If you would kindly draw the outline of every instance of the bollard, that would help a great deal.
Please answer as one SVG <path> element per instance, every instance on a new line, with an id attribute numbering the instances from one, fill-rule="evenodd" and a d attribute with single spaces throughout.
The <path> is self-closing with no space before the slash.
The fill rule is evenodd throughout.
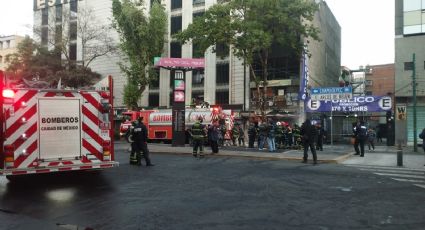
<path id="1" fill-rule="evenodd" d="M 397 153 L 397 166 L 403 166 L 403 153 L 402 148 L 400 143 L 398 144 Z"/>

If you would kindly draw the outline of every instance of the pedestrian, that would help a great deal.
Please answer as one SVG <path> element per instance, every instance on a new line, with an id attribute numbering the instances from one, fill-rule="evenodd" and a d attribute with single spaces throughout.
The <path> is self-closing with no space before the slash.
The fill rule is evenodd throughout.
<path id="1" fill-rule="evenodd" d="M 423 140 L 422 147 L 424 151 L 425 154 L 425 127 L 419 135 L 419 139 L 420 138 Z M 425 167 L 425 164 L 424 165 Z"/>
<path id="2" fill-rule="evenodd" d="M 317 140 L 316 149 L 320 151 L 323 151 L 323 140 L 325 137 L 325 132 L 323 128 L 320 123 L 318 123 L 316 124 L 317 134 Z"/>
<path id="3" fill-rule="evenodd" d="M 381 143 L 383 142 L 382 139 L 383 134 L 382 132 L 382 128 L 378 126 L 376 126 L 377 141 L 377 143 Z"/>
<path id="4" fill-rule="evenodd" d="M 202 123 L 203 120 L 200 116 L 197 121 L 193 124 L 191 130 L 191 134 L 193 141 L 193 156 L 196 157 L 198 156 L 198 147 L 199 149 L 199 156 L 202 157 L 204 156 L 203 149 L 204 140 L 205 134 L 205 127 Z"/>
<path id="5" fill-rule="evenodd" d="M 211 149 L 212 149 L 212 154 L 217 154 L 219 151 L 218 145 L 219 137 L 219 126 L 217 121 L 214 121 L 212 125 L 209 126 L 208 133 L 208 137 Z"/>
<path id="6" fill-rule="evenodd" d="M 239 125 L 239 133 L 238 142 L 239 146 L 241 146 L 245 147 L 245 143 L 244 139 L 245 135 L 244 131 L 241 125 Z"/>
<path id="7" fill-rule="evenodd" d="M 310 120 L 306 118 L 306 120 L 302 125 L 300 129 L 300 133 L 303 145 L 304 150 L 303 163 L 307 163 L 308 155 L 308 147 L 309 149 L 309 146 L 313 156 L 313 164 L 316 165 L 317 163 L 317 156 L 315 146 L 317 135 L 317 128 L 312 125 Z"/>
<path id="8" fill-rule="evenodd" d="M 374 144 L 376 136 L 376 133 L 374 129 L 372 128 L 371 127 L 368 131 L 367 136 L 368 145 L 368 149 L 371 150 L 371 146 L 373 151 L 375 148 Z"/>
<path id="9" fill-rule="evenodd" d="M 356 152 L 355 155 L 360 155 L 360 157 L 364 157 L 364 146 L 367 139 L 367 128 L 364 121 L 362 120 L 353 128 L 354 130 L 354 135 L 355 141 L 354 145 L 355 151 Z M 359 148 L 359 144 L 360 146 L 360 151 Z"/>
<path id="10" fill-rule="evenodd" d="M 266 122 L 264 120 L 259 126 L 259 139 L 258 144 L 259 150 L 263 150 L 264 148 L 264 146 L 267 140 L 268 130 L 268 126 Z"/>
<path id="11" fill-rule="evenodd" d="M 255 124 L 251 122 L 249 125 L 248 130 L 248 142 L 249 140 L 248 148 L 254 148 L 254 144 L 257 134 L 257 130 Z"/>
<path id="12" fill-rule="evenodd" d="M 275 134 L 276 126 L 275 122 L 271 120 L 270 121 L 268 125 L 267 143 L 268 143 L 269 152 L 276 152 Z"/>
<path id="13" fill-rule="evenodd" d="M 149 155 L 149 151 L 147 146 L 148 134 L 147 129 L 144 123 L 143 122 L 143 117 L 138 117 L 137 122 L 134 122 L 130 128 L 132 133 L 131 135 L 134 143 L 132 146 L 133 157 L 133 163 L 134 161 L 134 155 L 136 155 L 136 164 L 140 166 L 141 164 L 142 153 L 146 163 L 146 166 L 155 166 L 151 162 Z"/>

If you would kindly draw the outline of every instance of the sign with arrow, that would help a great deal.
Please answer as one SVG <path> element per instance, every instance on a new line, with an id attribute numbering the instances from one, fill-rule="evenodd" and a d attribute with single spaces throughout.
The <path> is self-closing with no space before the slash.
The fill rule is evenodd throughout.
<path id="1" fill-rule="evenodd" d="M 312 101 L 313 100 L 323 101 L 328 100 L 335 100 L 352 99 L 353 97 L 352 91 L 352 87 L 326 87 L 324 88 L 312 88 L 310 92 Z"/>

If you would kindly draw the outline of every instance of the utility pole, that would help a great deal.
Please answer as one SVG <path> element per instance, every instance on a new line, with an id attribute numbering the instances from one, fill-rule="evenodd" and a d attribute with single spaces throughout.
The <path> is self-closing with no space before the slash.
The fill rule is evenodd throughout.
<path id="1" fill-rule="evenodd" d="M 416 108 L 417 104 L 416 91 L 416 73 L 415 57 L 415 53 L 413 53 L 413 63 L 412 80 L 413 98 L 413 128 L 414 146 L 414 152 L 416 152 L 418 151 L 417 146 L 417 117 Z"/>

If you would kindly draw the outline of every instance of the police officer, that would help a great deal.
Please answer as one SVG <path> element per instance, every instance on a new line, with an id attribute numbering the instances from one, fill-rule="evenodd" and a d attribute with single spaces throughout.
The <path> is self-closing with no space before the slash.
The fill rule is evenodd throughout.
<path id="1" fill-rule="evenodd" d="M 360 155 L 360 157 L 364 157 L 364 153 L 365 153 L 364 149 L 365 143 L 367 139 L 367 128 L 364 121 L 362 119 L 353 129 L 355 140 L 354 146 L 355 150 L 355 155 Z M 360 146 L 360 151 L 359 148 L 359 144 Z"/>
<path id="2" fill-rule="evenodd" d="M 199 156 L 202 157 L 204 156 L 203 149 L 203 145 L 205 133 L 205 128 L 201 121 L 203 121 L 201 117 L 199 117 L 197 121 L 193 124 L 191 131 L 191 133 L 193 141 L 193 156 L 196 157 L 198 156 L 198 146 L 199 148 Z"/>
<path id="3" fill-rule="evenodd" d="M 149 151 L 147 147 L 147 142 L 148 136 L 147 129 L 143 122 L 143 117 L 139 117 L 136 122 L 131 125 L 133 126 L 129 128 L 132 130 L 132 137 L 133 141 L 132 146 L 132 155 L 130 159 L 130 162 L 134 162 L 134 159 L 136 159 L 136 163 L 137 165 L 141 165 L 142 152 L 143 152 L 143 156 L 146 162 L 146 166 L 154 166 L 151 162 L 149 155 Z"/>

